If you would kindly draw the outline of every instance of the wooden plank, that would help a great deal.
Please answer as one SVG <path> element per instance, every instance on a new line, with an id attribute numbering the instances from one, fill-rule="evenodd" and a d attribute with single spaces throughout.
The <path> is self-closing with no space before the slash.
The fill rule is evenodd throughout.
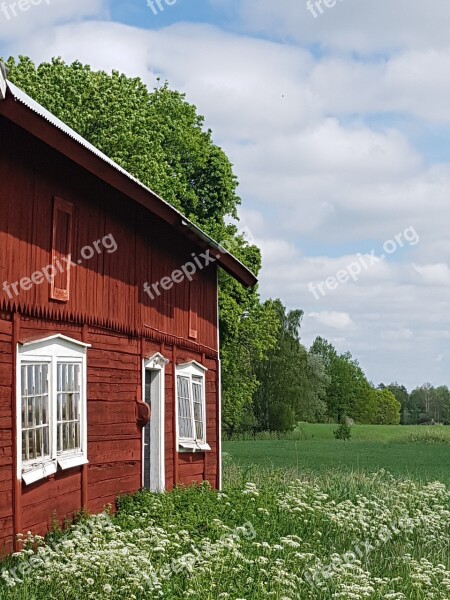
<path id="1" fill-rule="evenodd" d="M 116 479 L 103 480 L 95 484 L 90 484 L 89 493 L 90 501 L 101 498 L 117 499 L 117 496 L 136 492 L 141 486 L 141 477 L 140 472 L 136 472 L 129 476 Z M 109 500 L 105 500 L 106 503 Z"/>
<path id="2" fill-rule="evenodd" d="M 137 461 L 130 461 L 128 462 L 121 462 L 111 463 L 105 462 L 99 465 L 92 466 L 89 470 L 90 474 L 89 481 L 93 485 L 102 481 L 108 481 L 120 479 L 136 475 L 136 470 L 139 466 Z"/>
<path id="3" fill-rule="evenodd" d="M 88 451 L 90 466 L 108 463 L 110 464 L 115 462 L 136 461 L 141 460 L 141 440 L 136 438 L 131 440 L 116 442 L 108 440 L 92 442 L 89 444 Z"/>

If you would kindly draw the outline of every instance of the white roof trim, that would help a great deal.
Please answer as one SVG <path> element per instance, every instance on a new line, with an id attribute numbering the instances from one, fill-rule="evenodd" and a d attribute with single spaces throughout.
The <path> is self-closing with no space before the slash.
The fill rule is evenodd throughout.
<path id="1" fill-rule="evenodd" d="M 6 76 L 6 70 L 4 64 L 0 62 L 0 100 L 4 100 L 6 96 L 7 83 Z"/>
<path id="2" fill-rule="evenodd" d="M 19 342 L 20 346 L 23 347 L 40 344 L 54 340 L 56 341 L 59 340 L 69 342 L 69 343 L 87 348 L 91 347 L 91 344 L 85 343 L 70 337 L 60 334 L 56 334 L 43 338 L 41 338 L 26 342 L 22 343 Z"/>
<path id="3" fill-rule="evenodd" d="M 165 357 L 159 352 L 158 352 L 147 358 L 144 359 L 144 363 L 148 369 L 149 364 L 159 367 L 162 367 L 168 364 L 169 364 L 170 360 Z"/>
<path id="4" fill-rule="evenodd" d="M 178 364 L 176 365 L 176 369 L 186 369 L 190 367 L 193 367 L 201 370 L 204 372 L 208 371 L 208 368 L 194 360 L 193 360 L 186 363 Z"/>

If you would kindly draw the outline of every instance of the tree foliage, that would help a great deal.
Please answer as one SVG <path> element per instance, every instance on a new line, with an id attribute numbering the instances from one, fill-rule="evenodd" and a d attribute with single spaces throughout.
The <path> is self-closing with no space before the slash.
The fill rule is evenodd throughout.
<path id="1" fill-rule="evenodd" d="M 277 431 L 285 431 L 293 429 L 296 423 L 301 420 L 314 421 L 320 420 L 326 411 L 322 398 L 327 382 L 325 370 L 321 362 L 316 356 L 309 354 L 300 341 L 300 331 L 303 314 L 301 310 L 287 311 L 280 300 L 271 302 L 271 307 L 277 317 L 278 333 L 276 345 L 269 353 L 267 359 L 259 360 L 255 366 L 256 377 L 260 384 L 254 396 L 254 407 L 255 426 L 258 430 Z"/>
<path id="2" fill-rule="evenodd" d="M 368 381 L 360 365 L 349 353 L 339 354 L 331 344 L 318 336 L 311 347 L 311 351 L 321 358 L 327 371 L 329 382 L 325 394 L 325 400 L 329 419 L 341 422 L 345 414 L 356 422 L 374 424 L 398 424 L 400 420 L 401 404 L 388 389 L 374 389 L 373 385 Z"/>

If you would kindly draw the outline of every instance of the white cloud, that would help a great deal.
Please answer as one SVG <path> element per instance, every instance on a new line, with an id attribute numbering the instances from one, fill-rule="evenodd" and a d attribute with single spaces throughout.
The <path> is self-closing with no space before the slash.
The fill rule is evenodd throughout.
<path id="1" fill-rule="evenodd" d="M 308 316 L 313 318 L 321 324 L 325 325 L 334 329 L 343 330 L 347 329 L 354 324 L 348 313 L 332 311 L 330 312 L 324 311 L 322 312 L 311 312 Z"/>
<path id="2" fill-rule="evenodd" d="M 414 265 L 414 269 L 418 272 L 422 279 L 425 284 L 435 286 L 450 286 L 450 268 L 448 264 L 442 263 L 436 263 L 438 264 L 422 265 Z"/>
<path id="3" fill-rule="evenodd" d="M 332 56 L 318 62 L 310 77 L 311 93 L 317 106 L 324 112 L 332 111 L 336 114 L 404 112 L 418 118 L 434 122 L 450 123 L 450 105 L 443 100 L 450 92 L 450 48 L 430 48 L 421 50 L 407 50 L 397 53 L 390 57 L 367 62 L 346 57 Z"/>
<path id="4" fill-rule="evenodd" d="M 414 337 L 414 333 L 411 329 L 407 328 L 401 329 L 382 332 L 380 336 L 381 339 L 391 342 L 391 341 L 408 340 L 412 340 Z"/>
<path id="5" fill-rule="evenodd" d="M 324 8 L 324 14 L 315 19 L 308 10 L 306 0 L 281 0 L 275 3 L 271 0 L 241 0 L 239 4 L 242 22 L 247 30 L 268 35 L 276 35 L 281 39 L 294 40 L 301 44 L 313 43 L 320 44 L 327 48 L 343 51 L 373 52 L 388 51 L 400 48 L 426 48 L 431 45 L 440 47 L 448 45 L 448 33 L 450 26 L 450 7 L 447 0 L 427 0 L 427 2 L 412 2 L 408 0 L 339 0 L 334 7 L 328 9 Z"/>
<path id="6" fill-rule="evenodd" d="M 109 13 L 107 6 L 107 0 L 64 0 L 35 0 L 31 2 L 16 2 L 8 1 L 0 3 L 0 42 L 13 42 L 17 40 L 22 41 L 27 36 L 43 30 L 47 31 L 54 25 L 66 22 L 76 21 L 83 18 L 92 17 L 107 17 Z"/>

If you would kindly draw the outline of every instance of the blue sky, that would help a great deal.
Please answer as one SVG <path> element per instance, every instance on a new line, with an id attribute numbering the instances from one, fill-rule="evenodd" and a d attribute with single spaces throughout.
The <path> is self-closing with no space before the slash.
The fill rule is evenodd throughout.
<path id="1" fill-rule="evenodd" d="M 0 12 L 0 56 L 26 54 L 38 62 L 60 55 L 67 61 L 78 59 L 100 69 L 117 69 L 155 86 L 158 75 L 188 96 L 213 130 L 215 139 L 230 156 L 241 184 L 241 225 L 262 248 L 264 264 L 259 283 L 262 297 L 279 296 L 291 308 L 304 308 L 303 340 L 309 345 L 318 334 L 332 341 L 339 350 L 353 352 L 373 382 L 398 380 L 410 388 L 427 381 L 450 384 L 448 364 L 450 357 L 450 241 L 447 227 L 450 217 L 450 7 L 447 0 L 412 3 L 408 0 L 341 0 L 314 19 L 303 0 L 178 0 L 155 15 L 145 0 L 45 0 L 8 21 Z M 396 250 L 349 281 L 316 299 L 309 288 L 350 269 L 365 253 L 383 254 L 383 245 L 414 229 L 419 240 L 415 245 L 397 242 Z"/>
<path id="2" fill-rule="evenodd" d="M 227 26 L 232 25 L 234 11 L 218 6 L 214 6 L 206 0 L 177 0 L 172 6 L 168 5 L 162 0 L 163 11 L 159 11 L 157 3 L 153 3 L 157 14 L 155 14 L 147 4 L 148 0 L 138 2 L 130 0 L 126 1 L 119 0 L 111 2 L 111 16 L 113 20 L 138 27 L 145 27 L 151 29 L 161 28 L 181 21 L 199 23 L 210 23 L 219 26 Z M 234 3 L 230 0 L 230 5 Z"/>

